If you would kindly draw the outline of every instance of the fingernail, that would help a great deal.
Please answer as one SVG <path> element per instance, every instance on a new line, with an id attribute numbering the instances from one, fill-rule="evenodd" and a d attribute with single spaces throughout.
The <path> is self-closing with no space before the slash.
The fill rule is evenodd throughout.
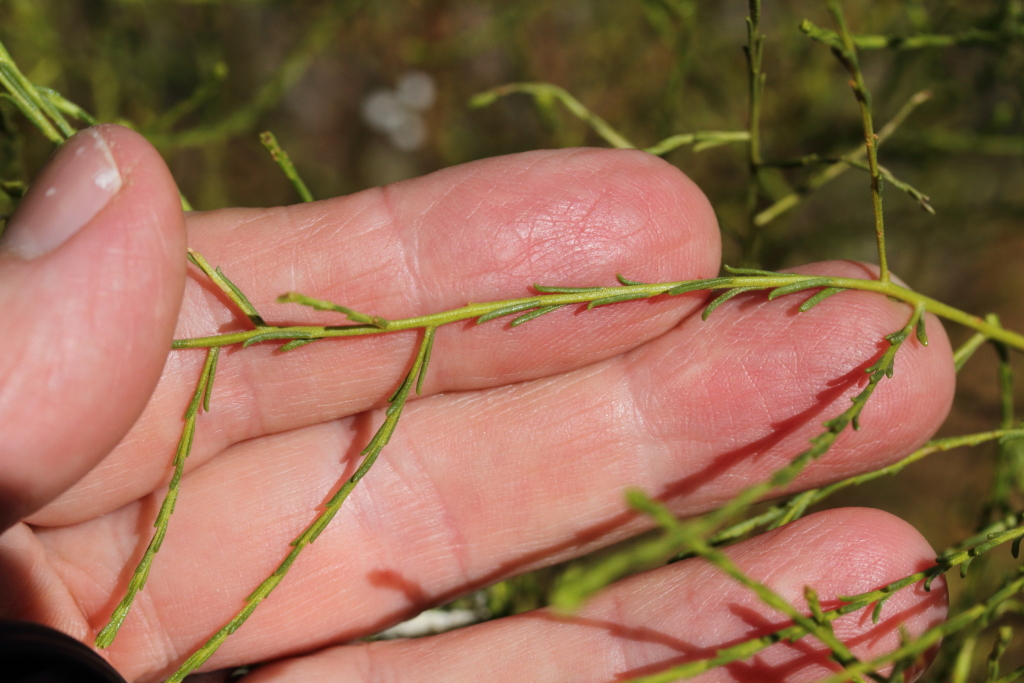
<path id="1" fill-rule="evenodd" d="M 75 234 L 95 216 L 123 186 L 122 177 L 106 140 L 97 129 L 91 128 L 79 133 L 63 145 L 35 179 L 0 237 L 0 252 L 7 252 L 27 261 L 54 251 Z"/>

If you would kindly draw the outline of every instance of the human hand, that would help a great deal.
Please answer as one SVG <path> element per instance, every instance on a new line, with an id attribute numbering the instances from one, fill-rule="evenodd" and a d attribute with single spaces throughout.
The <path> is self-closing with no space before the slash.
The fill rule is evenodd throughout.
<path id="1" fill-rule="evenodd" d="M 388 448 L 327 531 L 302 555 L 280 587 L 203 668 L 209 670 L 277 659 L 246 677 L 249 683 L 334 680 L 446 680 L 612 681 L 703 656 L 787 623 L 746 590 L 701 561 L 680 562 L 617 583 L 571 618 L 532 612 L 426 639 L 338 646 L 501 578 L 578 556 L 650 527 L 624 505 L 623 490 L 639 486 L 683 516 L 709 510 L 790 460 L 861 387 L 883 336 L 905 325 L 909 310 L 882 297 L 851 290 L 798 315 L 793 301 L 738 297 L 701 322 L 702 293 L 580 311 L 560 310 L 513 330 L 501 322 L 439 328 L 423 397 L 410 402 Z M 182 221 L 173 182 L 153 149 L 128 130 L 106 126 L 70 141 L 32 188 L 3 243 L 8 252 L 46 221 L 66 226 L 90 212 L 68 208 L 48 217 L 44 192 L 56 183 L 92 182 L 107 143 L 122 180 L 104 205 L 84 189 L 76 202 L 101 206 L 79 232 L 37 259 L 0 256 L 0 308 L 13 334 L 0 361 L 0 496 L 7 521 L 27 516 L 0 537 L 0 615 L 43 622 L 89 643 L 109 616 L 147 542 L 186 405 L 202 364 L 202 352 L 167 352 L 171 339 L 241 329 L 246 323 L 201 276 L 186 280 Z M 399 184 L 313 204 L 274 209 L 235 209 L 188 215 L 188 243 L 231 277 L 271 321 L 322 322 L 330 316 L 272 302 L 291 289 L 392 319 L 529 294 L 529 284 L 606 284 L 616 271 L 647 282 L 712 277 L 719 269 L 719 241 L 714 215 L 700 191 L 671 165 L 639 152 L 574 150 L 537 152 L 476 162 Z M 347 340 L 324 340 L 284 355 L 266 345 L 222 354 L 209 413 L 201 416 L 175 516 L 146 585 L 108 655 L 128 680 L 164 677 L 232 615 L 355 465 L 386 400 L 407 369 L 416 339 L 402 333 Z M 882 512 L 853 509 L 821 512 L 728 549 L 741 568 L 801 606 L 804 585 L 814 585 L 826 606 L 837 596 L 869 590 L 930 565 L 934 552 L 913 528 Z M 941 423 L 952 399 L 953 366 L 948 342 L 936 320 L 929 320 L 930 347 L 907 342 L 899 353 L 895 377 L 882 383 L 862 415 L 863 431 L 846 433 L 789 488 L 796 491 L 883 466 L 924 441 Z M 838 620 L 835 631 L 862 657 L 895 648 L 901 622 L 916 634 L 945 616 L 945 586 L 937 579 L 929 594 L 917 585 L 893 596 L 877 626 L 862 612 Z M 773 647 L 750 662 L 708 672 L 707 680 L 810 681 L 834 668 L 820 644 L 806 639 Z M 801 271 L 870 277 L 862 265 L 834 261 Z"/>

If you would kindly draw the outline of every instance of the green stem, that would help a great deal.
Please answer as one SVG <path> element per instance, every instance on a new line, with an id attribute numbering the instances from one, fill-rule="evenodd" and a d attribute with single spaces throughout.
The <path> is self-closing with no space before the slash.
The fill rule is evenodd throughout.
<path id="1" fill-rule="evenodd" d="M 643 150 L 647 152 L 659 156 L 667 153 L 679 147 L 692 144 L 694 153 L 725 144 L 737 142 L 746 142 L 750 140 L 750 131 L 699 131 L 692 133 L 673 135 Z"/>
<path id="2" fill-rule="evenodd" d="M 709 538 L 708 542 L 716 546 L 731 542 L 763 526 L 778 526 L 797 518 L 809 507 L 821 502 L 840 490 L 864 484 L 882 477 L 895 475 L 908 466 L 936 453 L 966 446 L 974 446 L 1005 437 L 1011 438 L 1024 437 L 1024 429 L 1001 429 L 933 440 L 892 465 L 863 474 L 854 476 L 827 486 L 802 492 L 789 501 L 771 508 L 763 513 L 722 530 Z M 675 556 L 672 561 L 686 559 L 690 554 Z M 801 507 L 800 514 L 794 514 L 797 506 Z M 998 530 L 990 528 L 987 533 Z"/>
<path id="3" fill-rule="evenodd" d="M 661 563 L 688 547 L 699 554 L 701 550 L 690 543 L 689 539 L 709 536 L 713 530 L 748 509 L 751 505 L 791 483 L 811 463 L 827 452 L 848 425 L 858 430 L 860 413 L 883 378 L 892 376 L 895 355 L 902 344 L 915 328 L 923 313 L 923 307 L 917 306 L 907 324 L 900 330 L 885 337 L 890 346 L 878 360 L 865 371 L 870 375 L 868 385 L 851 400 L 852 405 L 840 414 L 824 423 L 825 430 L 810 440 L 810 447 L 793 458 L 784 466 L 776 470 L 767 478 L 741 490 L 720 508 L 700 518 L 692 520 L 685 525 L 685 532 L 673 532 L 634 547 L 629 554 L 614 554 L 558 587 L 552 594 L 551 604 L 560 609 L 569 610 L 574 609 L 595 592 L 615 580 L 641 569 Z"/>
<path id="4" fill-rule="evenodd" d="M 748 0 L 749 14 L 746 21 L 747 29 L 747 44 L 744 48 L 748 67 L 748 127 L 749 133 L 748 156 L 748 193 L 747 198 L 748 232 L 744 247 L 744 261 L 749 265 L 757 265 L 759 261 L 763 235 L 755 219 L 758 200 L 761 188 L 760 173 L 762 162 L 760 127 L 765 75 L 762 71 L 764 36 L 760 32 L 761 0 Z"/>
<path id="5" fill-rule="evenodd" d="M 530 94 L 537 100 L 542 101 L 546 99 L 559 101 L 574 115 L 586 123 L 600 136 L 613 147 L 623 149 L 637 149 L 634 145 L 598 115 L 590 110 L 563 88 L 547 83 L 524 82 L 507 84 L 475 95 L 470 101 L 470 106 L 476 108 L 487 107 L 501 97 L 516 93 Z"/>
<path id="6" fill-rule="evenodd" d="M 260 142 L 270 154 L 279 167 L 298 193 L 303 202 L 313 202 L 314 198 L 295 168 L 288 154 L 282 149 L 273 133 L 268 130 L 260 134 Z"/>
<path id="7" fill-rule="evenodd" d="M 839 161 L 812 175 L 795 191 L 779 199 L 756 215 L 753 222 L 758 226 L 763 226 L 773 221 L 799 204 L 805 197 L 831 181 L 850 168 L 848 161 Z M 897 113 L 878 133 L 877 146 L 883 144 L 901 125 L 916 108 L 931 98 L 932 93 L 926 90 L 918 92 L 909 99 Z M 863 144 L 856 147 L 841 158 L 860 160 L 866 155 L 867 149 Z"/>
<path id="8" fill-rule="evenodd" d="M 747 21 L 747 43 L 745 50 L 748 66 L 749 139 L 748 156 L 751 171 L 755 172 L 762 162 L 760 140 L 760 124 L 762 104 L 762 98 L 765 75 L 762 71 L 763 51 L 765 36 L 760 33 L 761 0 L 748 0 L 749 14 Z"/>
<path id="9" fill-rule="evenodd" d="M 846 646 L 835 635 L 828 620 L 821 611 L 815 594 L 809 591 L 808 596 L 815 618 L 806 617 L 784 598 L 766 585 L 747 576 L 725 554 L 709 545 L 690 525 L 684 525 L 662 504 L 651 499 L 639 491 L 631 491 L 628 496 L 632 507 L 651 516 L 668 534 L 678 537 L 680 542 L 690 547 L 694 553 L 704 558 L 739 583 L 754 592 L 762 602 L 791 619 L 808 633 L 814 636 L 833 652 L 834 659 L 846 668 L 859 661 Z"/>
<path id="10" fill-rule="evenodd" d="M 871 179 L 871 190 L 877 246 L 879 256 L 880 280 L 887 283 L 890 278 L 886 252 L 882 203 L 882 177 L 877 158 L 877 140 L 874 130 L 870 91 L 866 87 L 859 64 L 853 39 L 846 24 L 839 0 L 828 0 L 829 10 L 837 26 L 843 49 L 834 47 L 834 51 L 851 75 L 853 88 L 860 110 Z"/>
<path id="11" fill-rule="evenodd" d="M 382 326 L 365 324 L 338 326 L 285 326 L 259 325 L 254 329 L 203 337 L 174 340 L 174 349 L 199 348 L 286 339 L 318 339 L 368 335 L 439 326 L 480 317 L 504 308 L 514 308 L 532 302 L 541 307 L 589 304 L 614 297 L 626 297 L 622 300 L 651 298 L 685 287 L 687 291 L 731 289 L 737 287 L 764 290 L 794 285 L 813 280 L 821 287 L 875 292 L 916 307 L 922 305 L 926 311 L 960 324 L 1024 353 L 1024 336 L 894 283 L 850 278 L 774 273 L 770 275 L 724 277 L 704 280 L 631 285 L 612 287 L 579 288 L 573 291 L 539 294 L 523 298 L 472 304 L 438 313 L 388 321 Z M 256 314 L 250 303 L 247 315 Z"/>
<path id="12" fill-rule="evenodd" d="M 751 657 L 774 644 L 783 641 L 794 642 L 807 635 L 808 631 L 799 623 L 777 631 L 719 650 L 714 657 L 685 663 L 648 676 L 631 679 L 623 683 L 667 683 L 692 677 L 712 669 Z M 839 597 L 845 604 L 837 608 L 823 612 L 822 618 L 831 622 L 838 618 L 863 609 L 875 603 L 886 600 L 898 591 L 922 581 L 928 581 L 936 576 L 969 559 L 966 552 L 963 557 L 943 558 L 947 561 L 902 578 L 874 591 L 855 596 Z M 1024 586 L 1024 579 L 1018 579 L 982 603 L 937 628 L 946 628 L 938 635 L 948 634 L 964 628 L 994 610 Z M 899 657 L 893 652 L 881 660 L 874 660 L 861 671 L 844 671 L 837 675 L 845 677 L 870 671 L 872 663 L 877 668 Z M 990 551 L 998 545 L 1008 542 L 1024 534 L 1024 529 L 1017 529 L 1015 535 L 999 536 L 996 543 L 975 551 L 975 555 Z M 929 644 L 934 644 L 935 636 L 930 631 L 922 636 L 929 639 Z M 963 614 L 972 615 L 964 619 Z"/>
<path id="13" fill-rule="evenodd" d="M 36 88 L 21 72 L 2 43 L 0 41 L 0 83 L 8 92 L 12 100 L 21 111 L 51 142 L 60 145 L 74 132 L 49 101 L 42 97 Z M 51 121 L 54 114 L 60 119 L 53 119 L 62 130 L 57 129 Z"/>
<path id="14" fill-rule="evenodd" d="M 992 484 L 988 501 L 983 512 L 983 522 L 994 516 L 1006 515 L 1010 508 L 1010 501 L 1018 476 L 1016 459 L 1014 455 L 1015 447 L 1007 440 L 1003 440 L 997 450 Z M 998 376 L 1000 391 L 1001 418 L 1000 425 L 1002 429 L 1008 430 L 1013 428 L 1015 423 L 1014 393 L 1013 372 L 1008 350 L 1004 344 L 994 341 L 998 359 Z M 995 325 L 1001 325 L 997 315 L 986 316 L 986 320 Z"/>
<path id="15" fill-rule="evenodd" d="M 178 497 L 185 461 L 190 453 L 193 441 L 197 416 L 201 406 L 208 411 L 213 377 L 219 354 L 219 347 L 210 347 L 203 368 L 185 415 L 184 425 L 175 454 L 172 478 L 154 524 L 156 531 L 131 577 L 125 595 L 115 609 L 109 621 L 96 637 L 95 643 L 98 648 L 108 647 L 114 640 L 135 598 L 145 585 L 154 559 L 162 544 Z"/>
<path id="16" fill-rule="evenodd" d="M 302 551 L 319 537 L 339 511 L 360 480 L 367 474 L 392 436 L 411 391 L 421 383 L 428 364 L 435 328 L 427 326 L 411 369 L 390 401 L 384 422 L 361 453 L 364 457 L 358 468 L 326 504 L 323 510 L 301 534 L 291 542 L 292 550 L 278 566 L 246 599 L 243 608 L 201 647 L 187 659 L 165 683 L 179 683 L 191 672 L 200 666 L 213 655 L 223 642 L 245 622 L 258 606 L 280 583 Z"/>
<path id="17" fill-rule="evenodd" d="M 938 626 L 934 627 L 912 641 L 891 652 L 869 661 L 858 663 L 821 681 L 820 683 L 839 683 L 852 679 L 859 674 L 877 670 L 895 661 L 903 659 L 916 658 L 922 655 L 947 635 L 962 629 L 977 621 L 984 619 L 990 614 L 1003 602 L 1010 599 L 1024 588 L 1024 577 L 1019 576 L 1015 580 L 1011 581 L 987 600 L 964 611 Z"/>
<path id="18" fill-rule="evenodd" d="M 919 34 L 907 36 L 872 34 L 854 34 L 850 36 L 856 49 L 865 50 L 889 49 L 904 50 L 914 50 L 930 48 L 944 48 L 962 45 L 996 45 L 1021 36 L 1008 33 L 975 29 L 970 29 L 958 34 Z M 808 20 L 804 20 L 801 25 L 801 30 L 824 42 L 837 41 L 842 40 L 837 33 L 817 26 Z"/>

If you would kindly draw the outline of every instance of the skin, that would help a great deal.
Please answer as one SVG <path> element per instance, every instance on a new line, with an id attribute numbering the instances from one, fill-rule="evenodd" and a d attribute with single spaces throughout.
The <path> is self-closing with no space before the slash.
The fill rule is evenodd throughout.
<path id="1" fill-rule="evenodd" d="M 611 682 L 693 659 L 784 625 L 787 621 L 702 560 L 682 562 L 622 580 L 570 618 L 539 611 L 415 641 L 342 645 L 504 577 L 585 554 L 651 527 L 624 504 L 624 489 L 638 486 L 682 516 L 707 511 L 789 461 L 867 382 L 864 371 L 885 348 L 882 337 L 907 323 L 908 307 L 868 293 L 844 292 L 801 314 L 805 292 L 768 303 L 763 294 L 737 296 L 701 322 L 706 293 L 553 313 L 512 330 L 504 321 L 440 328 L 423 395 L 409 402 L 393 440 L 327 531 L 302 555 L 278 590 L 204 667 L 207 672 L 256 661 L 273 661 L 245 679 L 251 682 L 506 680 Z M 672 166 L 641 152 L 598 150 L 541 151 L 475 162 L 384 188 L 301 206 L 180 214 L 172 179 L 155 151 L 130 130 L 103 127 L 126 184 L 87 226 L 55 251 L 31 262 L 0 254 L 0 308 L 11 330 L 0 358 L 0 387 L 19 387 L 18 401 L 0 402 L 0 425 L 22 445 L 0 449 L 0 516 L 10 527 L 0 538 L 0 616 L 40 621 L 88 642 L 105 623 L 148 541 L 186 406 L 203 361 L 203 351 L 167 352 L 171 339 L 245 328 L 245 321 L 198 272 L 184 269 L 186 241 L 239 285 L 266 318 L 277 322 L 334 321 L 329 315 L 273 302 L 290 289 L 387 318 L 426 314 L 478 301 L 526 296 L 530 284 L 609 285 L 615 272 L 646 282 L 702 278 L 717 274 L 721 249 L 715 216 L 699 189 Z M 234 614 L 249 591 L 279 563 L 291 541 L 350 472 L 415 352 L 414 333 L 320 342 L 283 355 L 271 344 L 222 354 L 209 415 L 202 413 L 175 514 L 149 579 L 113 646 L 103 653 L 131 681 L 159 681 Z M 828 609 L 839 595 L 866 591 L 930 565 L 935 553 L 913 528 L 884 512 L 848 508 L 819 513 L 728 549 L 738 566 L 802 607 L 804 585 L 812 584 Z M 884 466 L 925 441 L 942 423 L 952 399 L 954 376 L 949 343 L 938 320 L 928 319 L 929 348 L 908 341 L 862 415 L 863 430 L 846 433 L 788 489 L 795 491 Z M 897 646 L 899 624 L 916 634 L 945 618 L 945 586 L 937 580 L 929 594 L 914 586 L 891 599 L 878 626 L 864 613 L 840 619 L 835 629 L 859 657 L 873 657 Z M 706 675 L 714 681 L 806 681 L 836 669 L 818 643 L 807 638 Z M 871 267 L 846 261 L 808 265 L 799 271 L 871 278 Z M 61 364 L 37 350 L 50 347 L 63 339 Z"/>

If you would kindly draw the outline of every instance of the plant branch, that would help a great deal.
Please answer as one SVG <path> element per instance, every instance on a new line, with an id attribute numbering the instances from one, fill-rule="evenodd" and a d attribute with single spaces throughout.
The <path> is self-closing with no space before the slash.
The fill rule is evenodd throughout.
<path id="1" fill-rule="evenodd" d="M 819 458 L 831 448 L 838 436 L 849 426 L 859 430 L 859 417 L 864 407 L 883 378 L 892 377 L 895 356 L 904 341 L 916 328 L 924 312 L 923 306 L 917 306 L 906 325 L 900 330 L 885 337 L 890 346 L 876 362 L 866 369 L 870 379 L 864 389 L 851 400 L 852 405 L 840 414 L 824 423 L 825 430 L 810 440 L 810 446 L 764 480 L 744 488 L 717 510 L 687 523 L 685 532 L 674 532 L 632 548 L 629 554 L 615 554 L 600 562 L 581 575 L 563 584 L 553 593 L 551 603 L 564 611 L 574 609 L 596 591 L 609 583 L 637 570 L 661 563 L 687 547 L 700 555 L 700 549 L 692 546 L 689 539 L 709 536 L 713 530 L 773 492 L 789 484 L 812 462 Z"/>
<path id="2" fill-rule="evenodd" d="M 746 238 L 743 242 L 743 260 L 748 265 L 758 265 L 763 241 L 763 235 L 755 220 L 758 202 L 762 190 L 761 167 L 763 162 L 761 148 L 761 124 L 762 98 L 766 76 L 762 71 L 763 51 L 765 37 L 760 31 L 761 0 L 748 0 L 748 15 L 746 19 L 747 43 L 744 48 L 747 65 L 748 103 L 748 124 L 749 138 L 747 160 L 748 171 L 747 186 L 747 205 L 748 227 Z"/>
<path id="3" fill-rule="evenodd" d="M 839 683 L 852 679 L 858 674 L 876 670 L 898 660 L 908 658 L 915 659 L 921 656 L 944 637 L 978 621 L 988 621 L 999 606 L 1013 597 L 1024 588 L 1024 566 L 1018 570 L 1018 576 L 1009 582 L 986 600 L 950 618 L 945 622 L 930 629 L 910 642 L 891 652 L 866 662 L 858 663 L 825 679 L 818 683 Z"/>
<path id="4" fill-rule="evenodd" d="M 154 524 L 156 531 L 131 577 L 125 595 L 117 606 L 108 622 L 95 638 L 96 648 L 106 648 L 113 642 L 137 595 L 145 585 L 154 559 L 162 544 L 178 497 L 185 461 L 190 453 L 195 432 L 196 421 L 200 408 L 209 411 L 209 400 L 220 348 L 212 347 L 209 351 L 191 400 L 185 413 L 183 430 L 179 440 L 173 464 L 173 474 Z"/>
<path id="5" fill-rule="evenodd" d="M 641 491 L 634 490 L 627 493 L 627 499 L 633 508 L 650 516 L 670 536 L 678 538 L 680 542 L 690 547 L 694 553 L 705 559 L 742 585 L 754 592 L 762 602 L 788 617 L 831 650 L 836 661 L 846 668 L 859 661 L 846 646 L 835 635 L 828 620 L 824 618 L 816 594 L 808 589 L 807 596 L 812 608 L 813 617 L 807 617 L 776 592 L 764 584 L 749 577 L 722 552 L 714 548 L 701 538 L 690 525 L 684 525 L 661 503 L 650 498 Z"/>
<path id="6" fill-rule="evenodd" d="M 22 74 L 1 41 L 0 44 L 0 84 L 9 92 L 9 98 L 18 108 L 51 142 L 59 145 L 76 132 L 53 103 L 50 97 L 46 96 Z"/>
<path id="7" fill-rule="evenodd" d="M 879 280 L 887 283 L 890 278 L 885 244 L 884 221 L 882 205 L 882 175 L 880 171 L 877 156 L 877 140 L 874 129 L 870 90 L 866 87 L 851 34 L 848 29 L 841 7 L 840 0 L 828 0 L 828 8 L 837 27 L 840 43 L 829 42 L 833 52 L 851 75 L 851 85 L 860 109 L 871 182 L 871 192 L 880 269 Z"/>
<path id="8" fill-rule="evenodd" d="M 191 672 L 203 664 L 218 649 L 225 639 L 241 626 L 262 602 L 280 583 L 302 551 L 319 537 L 339 511 L 360 480 L 368 473 L 394 432 L 403 409 L 414 386 L 418 391 L 426 371 L 432 346 L 435 328 L 429 326 L 425 330 L 412 366 L 399 388 L 391 398 L 385 413 L 385 420 L 361 453 L 363 459 L 357 469 L 325 505 L 323 510 L 303 532 L 291 542 L 292 550 L 278 566 L 246 599 L 243 608 L 202 646 L 185 661 L 165 683 L 179 683 Z"/>
<path id="9" fill-rule="evenodd" d="M 714 668 L 751 657 L 774 644 L 783 641 L 793 642 L 807 635 L 807 630 L 801 624 L 795 624 L 763 636 L 750 639 L 736 645 L 719 650 L 714 657 L 685 663 L 648 676 L 631 679 L 624 683 L 666 683 L 692 677 Z M 854 596 L 842 596 L 838 598 L 846 604 L 822 613 L 822 618 L 830 621 L 876 604 L 872 617 L 876 622 L 880 615 L 880 607 L 887 599 L 900 590 L 924 580 L 928 586 L 933 578 L 970 559 L 967 553 L 946 558 L 929 568 L 894 581 L 876 590 Z M 986 602 L 969 610 L 974 617 L 961 619 L 963 613 L 954 618 L 956 624 L 937 636 L 946 635 L 967 626 L 988 615 L 992 617 L 998 616 L 1003 605 L 1024 586 L 1024 576 L 990 597 Z M 1024 536 L 1024 526 L 995 538 L 991 541 L 974 549 L 974 556 L 990 551 L 999 545 Z M 841 672 L 842 676 L 864 673 L 908 654 L 907 650 L 861 665 L 865 667 L 863 671 Z M 929 631 L 921 637 L 929 639 L 929 646 L 936 642 L 935 635 Z M 979 612 L 974 610 L 978 607 L 985 607 Z M 949 626 L 948 622 L 941 627 Z"/>
<path id="10" fill-rule="evenodd" d="M 968 45 L 994 45 L 1022 38 L 1019 29 L 1013 32 L 1006 32 L 970 29 L 956 34 L 920 34 L 905 36 L 870 34 L 851 34 L 852 43 L 857 49 L 870 50 L 884 49 L 905 50 L 914 50 L 930 48 L 943 48 Z M 820 27 L 805 19 L 800 25 L 800 30 L 809 36 L 819 41 L 835 45 L 842 44 L 842 38 L 836 32 Z"/>
<path id="11" fill-rule="evenodd" d="M 635 284 L 607 287 L 536 287 L 538 294 L 523 298 L 472 304 L 438 313 L 386 321 L 382 324 L 364 323 L 349 325 L 307 326 L 276 326 L 266 324 L 248 301 L 234 300 L 254 324 L 254 329 L 202 337 L 174 340 L 174 349 L 250 344 L 279 340 L 309 340 L 377 334 L 439 326 L 461 321 L 475 319 L 506 309 L 505 315 L 526 311 L 537 312 L 575 304 L 586 304 L 591 307 L 622 301 L 651 298 L 662 295 L 674 295 L 703 290 L 725 290 L 742 287 L 752 290 L 780 290 L 783 295 L 811 288 L 870 291 L 898 300 L 971 328 L 1018 351 L 1024 351 L 1024 336 L 891 282 L 850 278 L 813 276 L 741 269 L 729 269 L 738 275 L 701 280 Z M 204 271 L 213 278 L 226 281 L 221 288 L 232 297 L 240 294 L 219 270 L 205 264 Z M 292 301 L 304 296 L 292 293 L 281 296 L 280 301 Z M 202 259 L 195 251 L 192 256 Z"/>
<path id="12" fill-rule="evenodd" d="M 867 148 L 863 145 L 859 145 L 840 157 L 839 161 L 812 175 L 799 186 L 796 191 L 784 196 L 757 214 L 754 219 L 755 225 L 764 226 L 795 207 L 808 195 L 830 182 L 850 168 L 849 160 L 863 160 L 867 153 Z M 895 132 L 916 108 L 931 98 L 932 92 L 925 90 L 915 94 L 905 103 L 897 113 L 878 133 L 877 145 L 881 145 Z"/>
<path id="13" fill-rule="evenodd" d="M 260 134 L 260 140 L 265 149 L 270 153 L 273 159 L 296 190 L 303 202 L 311 202 L 315 200 L 305 183 L 299 175 L 287 153 L 282 149 L 273 133 L 268 130 Z"/>
<path id="14" fill-rule="evenodd" d="M 625 149 L 638 149 L 601 117 L 589 109 L 563 88 L 549 83 L 510 83 L 476 94 L 470 101 L 470 106 L 476 108 L 488 107 L 500 98 L 516 93 L 531 94 L 540 107 L 546 107 L 550 102 L 558 101 L 574 115 L 593 129 L 597 134 L 614 148 Z M 698 152 L 729 143 L 749 141 L 749 131 L 698 131 L 698 132 L 674 135 L 642 150 L 660 156 L 685 145 L 693 145 L 693 151 Z"/>
<path id="15" fill-rule="evenodd" d="M 470 101 L 470 107 L 482 108 L 492 104 L 500 98 L 515 93 L 531 94 L 537 102 L 544 105 L 552 101 L 561 102 L 569 111 L 588 125 L 601 137 L 613 147 L 623 149 L 636 149 L 636 147 L 598 115 L 587 108 L 568 92 L 559 86 L 547 83 L 522 82 L 503 85 L 475 95 Z"/>
<path id="16" fill-rule="evenodd" d="M 967 446 L 975 446 L 995 440 L 1007 438 L 1024 438 L 1024 428 L 1018 429 L 1001 429 L 933 440 L 891 465 L 863 474 L 854 476 L 827 486 L 802 492 L 784 503 L 775 506 L 758 515 L 721 530 L 708 539 L 708 543 L 718 546 L 731 542 L 761 527 L 774 528 L 799 518 L 807 508 L 821 502 L 842 489 L 861 485 L 886 476 L 894 476 L 908 466 L 936 453 Z M 686 553 L 673 557 L 673 562 L 688 558 L 691 554 Z M 986 531 L 991 532 L 997 529 L 991 528 Z"/>

